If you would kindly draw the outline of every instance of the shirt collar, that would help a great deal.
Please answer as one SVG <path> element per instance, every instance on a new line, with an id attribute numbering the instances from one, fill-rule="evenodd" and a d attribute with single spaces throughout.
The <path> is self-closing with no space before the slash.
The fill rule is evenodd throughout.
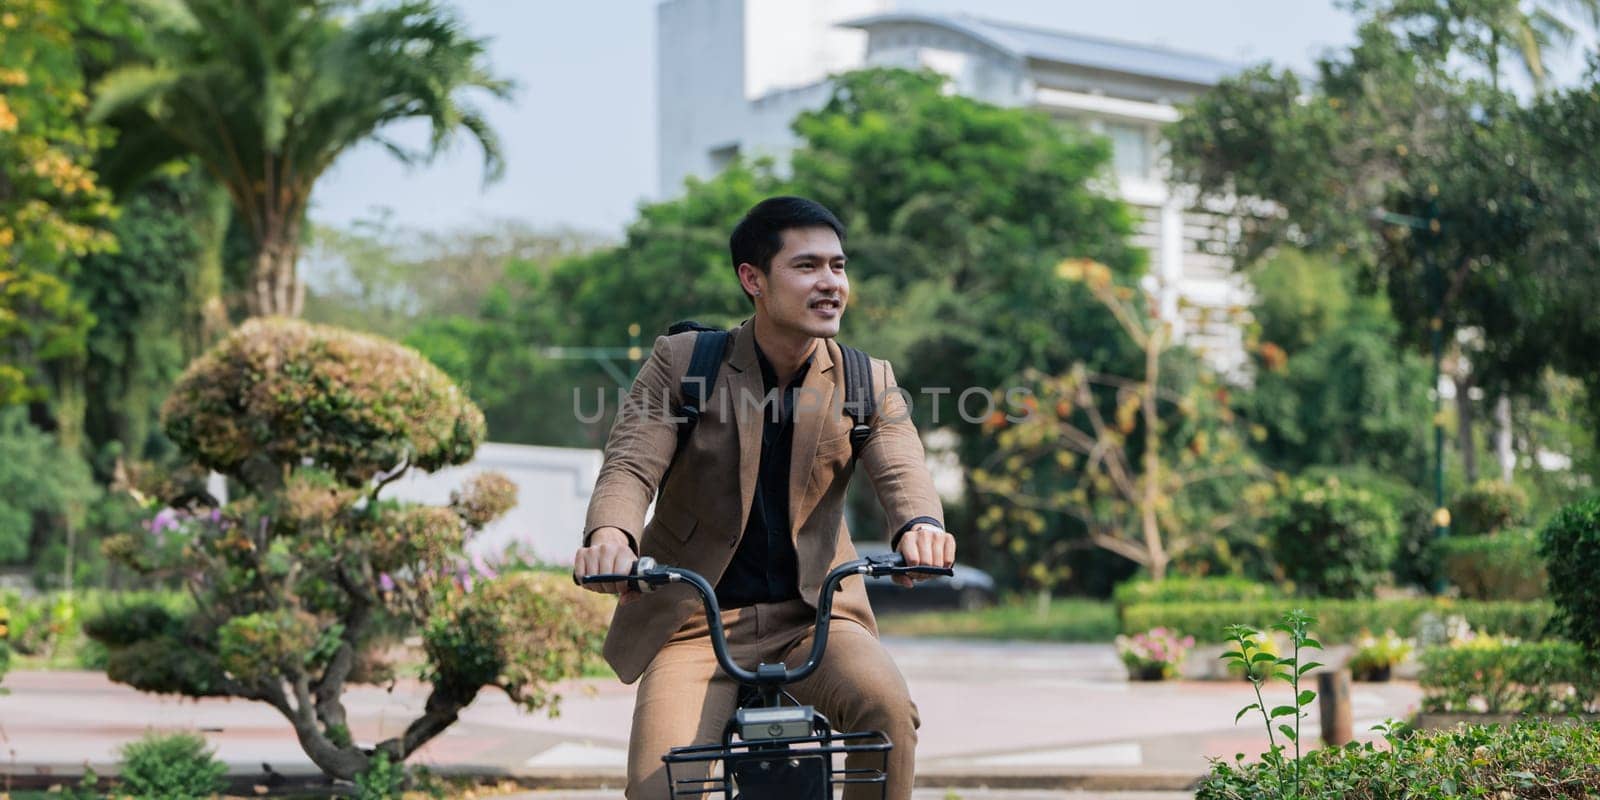
<path id="1" fill-rule="evenodd" d="M 755 351 L 765 387 L 770 390 L 777 387 L 777 378 L 775 374 L 775 370 L 761 348 L 758 341 L 753 341 Z M 795 385 L 803 382 L 815 358 L 815 347 L 812 352 L 801 364 L 790 381 L 790 385 Z"/>

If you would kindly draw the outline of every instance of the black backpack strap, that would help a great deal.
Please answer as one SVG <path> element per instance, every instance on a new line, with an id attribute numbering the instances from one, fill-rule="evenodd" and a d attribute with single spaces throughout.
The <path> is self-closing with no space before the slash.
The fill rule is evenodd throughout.
<path id="1" fill-rule="evenodd" d="M 853 421 L 850 435 L 853 458 L 858 456 L 871 432 L 870 422 L 876 413 L 876 398 L 873 390 L 870 358 L 864 351 L 841 344 L 840 348 L 845 386 L 845 409 Z"/>
<path id="2" fill-rule="evenodd" d="M 687 444 L 706 404 L 710 393 L 715 384 L 731 334 L 727 331 L 691 323 L 679 323 L 671 327 L 675 329 L 682 325 L 696 325 L 682 330 L 697 330 L 693 352 L 688 368 L 680 382 L 680 400 L 674 416 L 679 418 L 677 443 L 673 458 L 674 463 Z M 665 473 L 660 484 L 665 485 L 666 477 Z"/>

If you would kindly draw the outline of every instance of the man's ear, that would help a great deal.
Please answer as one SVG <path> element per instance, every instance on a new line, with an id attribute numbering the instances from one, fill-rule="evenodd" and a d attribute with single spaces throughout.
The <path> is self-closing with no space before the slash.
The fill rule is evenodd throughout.
<path id="1" fill-rule="evenodd" d="M 764 276 L 758 268 L 747 262 L 739 264 L 738 275 L 742 287 L 746 293 L 757 295 L 762 293 L 761 283 Z"/>

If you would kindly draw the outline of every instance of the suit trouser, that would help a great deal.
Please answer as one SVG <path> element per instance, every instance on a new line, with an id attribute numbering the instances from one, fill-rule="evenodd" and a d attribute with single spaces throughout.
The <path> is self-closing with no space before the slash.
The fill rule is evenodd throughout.
<path id="1" fill-rule="evenodd" d="M 631 800 L 663 800 L 670 796 L 662 756 L 674 746 L 717 743 L 736 706 L 738 685 L 717 666 L 704 616 L 697 612 L 670 638 L 643 673 L 636 696 L 629 750 L 627 797 Z M 887 800 L 909 800 L 912 790 L 919 716 L 903 677 L 879 641 L 859 624 L 835 618 L 831 624 L 823 661 L 809 678 L 786 688 L 800 703 L 814 706 L 841 732 L 882 730 L 894 745 L 887 758 Z M 799 599 L 723 611 L 723 621 L 734 662 L 750 670 L 759 662 L 799 665 L 806 659 L 811 643 L 816 611 Z M 884 765 L 881 752 L 847 756 L 847 768 L 877 768 Z M 880 797 L 878 785 L 851 785 L 844 792 L 845 800 Z M 674 778 L 689 775 L 674 767 Z"/>

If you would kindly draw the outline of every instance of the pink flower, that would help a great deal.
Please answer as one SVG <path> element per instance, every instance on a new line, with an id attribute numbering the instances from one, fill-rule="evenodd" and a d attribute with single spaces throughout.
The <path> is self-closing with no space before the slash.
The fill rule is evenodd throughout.
<path id="1" fill-rule="evenodd" d="M 487 579 L 493 579 L 497 577 L 498 573 L 492 566 L 488 564 L 481 553 L 472 556 L 472 565 L 475 572 L 480 576 Z"/>
<path id="2" fill-rule="evenodd" d="M 379 587 L 382 592 L 387 593 L 395 591 L 396 585 L 392 577 L 387 573 L 381 573 L 379 576 Z"/>

